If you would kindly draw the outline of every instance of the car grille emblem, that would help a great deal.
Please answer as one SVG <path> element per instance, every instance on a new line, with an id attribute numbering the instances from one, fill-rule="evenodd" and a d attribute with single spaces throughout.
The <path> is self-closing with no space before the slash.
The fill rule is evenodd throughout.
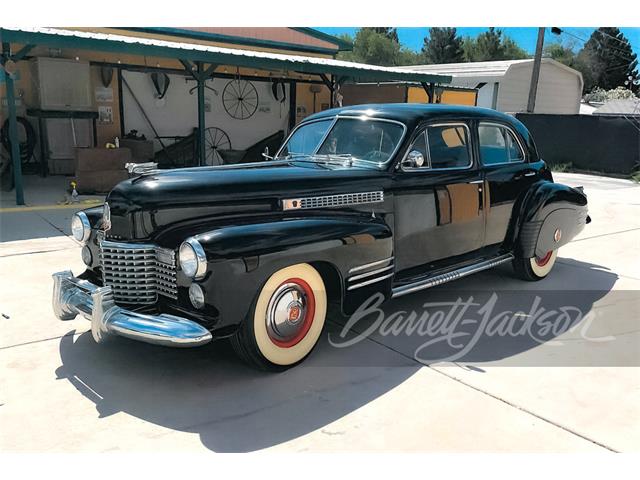
<path id="1" fill-rule="evenodd" d="M 102 220 L 103 231 L 107 231 L 111 229 L 111 217 L 109 204 L 105 202 L 103 209 L 103 216 Z"/>

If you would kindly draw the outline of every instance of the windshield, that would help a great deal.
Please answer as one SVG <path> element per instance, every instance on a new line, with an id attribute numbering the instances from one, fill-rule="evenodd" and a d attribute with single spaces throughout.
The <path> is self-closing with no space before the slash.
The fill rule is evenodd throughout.
<path id="1" fill-rule="evenodd" d="M 404 127 L 400 124 L 378 120 L 355 118 L 339 118 L 334 122 L 330 119 L 309 123 L 298 128 L 293 134 L 279 153 L 278 158 L 284 157 L 289 158 L 299 156 L 311 158 L 318 161 L 324 161 L 335 158 L 358 160 L 378 164 L 386 163 L 394 152 L 404 133 Z"/>

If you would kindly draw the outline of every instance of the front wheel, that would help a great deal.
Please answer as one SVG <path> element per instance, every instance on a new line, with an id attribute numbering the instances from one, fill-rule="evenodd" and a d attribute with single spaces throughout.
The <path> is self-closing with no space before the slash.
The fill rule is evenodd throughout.
<path id="1" fill-rule="evenodd" d="M 543 257 L 523 258 L 517 256 L 513 261 L 514 269 L 517 275 L 521 278 L 528 281 L 538 281 L 543 279 L 549 274 L 555 263 L 557 257 L 558 249 L 547 252 Z"/>
<path id="2" fill-rule="evenodd" d="M 320 337 L 325 321 L 327 309 L 327 296 L 324 283 L 318 271 L 308 264 L 298 264 L 278 270 L 270 277 L 262 288 L 248 316 L 231 340 L 231 344 L 238 355 L 252 365 L 265 370 L 284 370 L 300 362 L 310 353 Z"/>

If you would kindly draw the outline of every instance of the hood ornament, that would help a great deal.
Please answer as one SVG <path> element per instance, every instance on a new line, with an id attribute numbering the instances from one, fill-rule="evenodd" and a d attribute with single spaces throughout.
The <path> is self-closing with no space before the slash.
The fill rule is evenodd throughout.
<path id="1" fill-rule="evenodd" d="M 158 163 L 154 162 L 147 162 L 145 163 L 126 163 L 125 167 L 129 174 L 143 174 L 152 172 L 158 170 Z"/>

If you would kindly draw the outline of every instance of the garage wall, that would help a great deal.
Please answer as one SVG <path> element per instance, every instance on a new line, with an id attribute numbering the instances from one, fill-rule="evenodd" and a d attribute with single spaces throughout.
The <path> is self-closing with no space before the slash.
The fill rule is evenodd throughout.
<path id="1" fill-rule="evenodd" d="M 542 61 L 536 100 L 535 113 L 548 114 L 578 114 L 582 89 L 582 83 L 579 75 L 552 63 Z M 497 109 L 504 112 L 526 112 L 533 62 L 512 65 L 506 73 L 499 86 Z"/>
<path id="2" fill-rule="evenodd" d="M 209 108 L 205 115 L 206 127 L 219 127 L 226 132 L 234 149 L 245 149 L 262 139 L 280 130 L 287 131 L 289 108 L 289 94 L 287 85 L 287 98 L 282 104 L 273 97 L 270 82 L 252 82 L 258 93 L 259 103 L 258 110 L 249 118 L 245 120 L 234 119 L 225 111 L 222 101 L 223 89 L 230 79 L 215 79 L 207 82 L 207 86 L 215 89 L 218 94 L 209 89 L 205 89 L 205 103 Z M 155 99 L 155 89 L 148 73 L 123 71 L 123 77 L 129 85 L 156 129 L 161 136 L 188 135 L 197 127 L 197 94 L 195 90 L 190 95 L 189 90 L 196 86 L 196 82 L 180 75 L 170 75 L 170 84 L 166 96 L 161 100 Z M 127 89 L 123 85 L 124 118 L 125 134 L 134 128 L 151 140 L 155 137 L 154 133 Z M 162 148 L 158 141 L 154 141 L 155 150 Z"/>

